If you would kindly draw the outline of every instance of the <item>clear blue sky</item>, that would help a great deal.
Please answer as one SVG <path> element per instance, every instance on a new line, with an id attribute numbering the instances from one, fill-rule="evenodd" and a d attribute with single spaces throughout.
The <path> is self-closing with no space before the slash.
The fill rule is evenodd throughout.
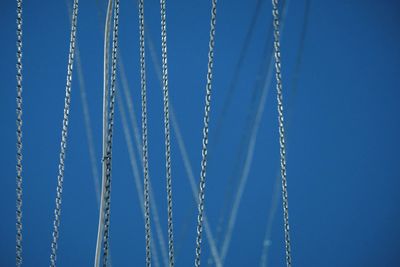
<path id="1" fill-rule="evenodd" d="M 310 1 L 307 27 L 299 64 L 298 56 L 305 16 L 306 0 L 290 1 L 282 35 L 282 59 L 285 113 L 287 125 L 289 201 L 293 259 L 293 266 L 400 266 L 399 150 L 400 146 L 399 94 L 400 78 L 400 5 L 395 1 Z M 69 36 L 70 29 L 66 1 L 46 1 L 39 2 L 25 1 L 23 14 L 24 158 L 23 252 L 24 266 L 46 266 L 49 261 L 61 126 L 64 99 Z M 237 190 L 238 172 L 242 167 L 245 150 L 240 150 L 241 139 L 250 131 L 248 119 L 258 100 L 251 100 L 254 88 L 259 91 L 259 66 L 267 64 L 271 54 L 264 55 L 264 46 L 270 35 L 269 29 L 272 22 L 270 1 L 262 0 L 252 39 L 244 40 L 256 7 L 256 1 L 222 1 L 218 4 L 208 172 L 206 191 L 206 210 L 212 230 L 220 246 L 227 220 L 222 220 L 222 234 L 217 234 L 220 214 L 228 214 L 225 203 L 226 195 Z M 167 1 L 168 53 L 170 96 L 194 172 L 195 178 L 199 178 L 210 11 L 210 1 Z M 58 266 L 92 266 L 94 257 L 98 217 L 98 208 L 91 169 L 77 73 L 75 67 L 72 90 L 72 100 L 58 256 Z M 279 152 L 277 128 L 276 92 L 272 82 L 257 138 L 249 177 L 243 196 L 225 266 L 258 266 L 273 194 L 274 183 L 279 164 Z M 15 265 L 15 52 L 15 2 L 2 0 L 0 65 L 1 75 L 0 106 L 1 173 L 0 186 L 0 266 Z M 113 172 L 111 224 L 111 253 L 113 266 L 144 265 L 145 248 L 143 219 L 132 172 L 120 116 L 121 107 L 117 106 L 113 156 Z M 78 39 L 85 81 L 98 167 L 100 166 L 101 136 L 103 30 L 106 1 L 80 1 L 78 20 Z M 172 138 L 172 163 L 176 257 L 176 266 L 194 265 L 196 209 L 175 134 Z M 150 54 L 147 49 L 150 174 L 165 240 L 167 222 L 165 182 L 162 95 Z M 135 112 L 140 115 L 140 93 L 138 15 L 136 1 L 122 0 L 120 4 L 120 54 L 123 59 Z M 269 266 L 284 266 L 283 219 L 280 201 L 272 224 L 271 246 L 268 260 Z M 146 34 L 153 40 L 157 57 L 161 57 L 159 2 L 150 0 L 145 3 Z M 231 105 L 221 126 L 217 125 L 239 55 L 245 41 L 249 42 L 247 54 L 242 63 Z M 205 267 L 210 254 L 209 243 L 205 240 L 202 258 Z M 221 127 L 217 139 L 216 128 Z"/>

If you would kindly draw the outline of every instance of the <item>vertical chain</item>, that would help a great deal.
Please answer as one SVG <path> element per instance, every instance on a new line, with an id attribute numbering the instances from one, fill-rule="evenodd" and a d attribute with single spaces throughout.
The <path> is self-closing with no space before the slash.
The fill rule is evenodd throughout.
<path id="1" fill-rule="evenodd" d="M 142 122 L 142 134 L 143 158 L 144 182 L 144 192 L 145 226 L 146 252 L 146 266 L 149 267 L 151 266 L 151 256 L 150 243 L 151 239 L 150 220 L 150 210 L 149 187 L 148 158 L 148 152 L 147 129 L 147 107 L 146 84 L 145 57 L 145 46 L 144 23 L 144 0 L 139 0 L 139 21 L 140 43 L 140 58 L 141 80 L 141 86 Z"/>
<path id="2" fill-rule="evenodd" d="M 73 66 L 75 48 L 76 36 L 77 23 L 78 9 L 78 0 L 74 0 L 72 18 L 71 29 L 70 42 L 68 64 L 67 70 L 66 91 L 64 108 L 62 129 L 61 138 L 61 148 L 59 157 L 58 176 L 57 186 L 56 201 L 56 206 L 54 212 L 55 217 L 53 223 L 53 239 L 51 245 L 50 266 L 56 266 L 56 258 L 58 242 L 61 211 L 61 207 L 63 186 L 64 174 L 65 160 L 67 141 L 68 126 L 69 122 L 69 117 L 71 97 L 71 89 Z"/>
<path id="3" fill-rule="evenodd" d="M 17 82 L 16 113 L 17 117 L 16 122 L 16 137 L 17 135 L 16 150 L 17 150 L 16 157 L 17 162 L 16 165 L 16 170 L 17 174 L 16 179 L 16 266 L 22 266 L 22 196 L 23 192 L 22 183 L 22 161 L 23 157 L 22 152 L 22 123 L 23 125 L 22 116 L 22 78 L 23 80 L 22 73 L 22 23 L 23 23 L 22 16 L 22 0 L 17 0 L 17 27 L 16 31 L 17 35 L 17 65 L 16 63 L 17 73 L 16 78 Z"/>
<path id="4" fill-rule="evenodd" d="M 288 198 L 287 185 L 286 162 L 286 150 L 284 134 L 284 122 L 282 92 L 281 62 L 280 47 L 279 17 L 278 8 L 278 0 L 272 0 L 272 6 L 274 33 L 274 52 L 275 60 L 277 97 L 277 101 L 279 129 L 280 157 L 281 167 L 282 190 L 284 221 L 285 242 L 286 260 L 287 267 L 291 267 L 291 253 L 290 240 L 289 223 Z"/>
<path id="5" fill-rule="evenodd" d="M 210 31 L 209 49 L 208 56 L 208 68 L 207 75 L 206 92 L 205 103 L 204 126 L 203 131 L 202 150 L 201 171 L 200 176 L 198 210 L 197 236 L 196 239 L 196 247 L 195 266 L 198 267 L 200 266 L 201 249 L 202 238 L 203 224 L 203 220 L 205 196 L 205 183 L 206 175 L 207 153 L 208 136 L 209 126 L 209 120 L 211 100 L 212 78 L 213 65 L 214 53 L 215 33 L 216 17 L 216 8 L 217 0 L 212 0 Z"/>
<path id="6" fill-rule="evenodd" d="M 167 44 L 166 21 L 166 0 L 160 0 L 161 10 L 161 30 L 162 52 L 162 76 L 164 103 L 164 119 L 165 129 L 166 169 L 167 186 L 168 218 L 168 234 L 169 256 L 169 266 L 172 267 L 174 266 L 174 257 L 173 234 L 173 224 L 172 201 L 172 188 L 171 165 L 171 161 L 170 136 L 169 113 L 169 107 L 168 84 L 168 76 L 167 53 Z"/>
<path id="7" fill-rule="evenodd" d="M 105 202 L 105 206 L 103 242 L 103 266 L 107 267 L 109 250 L 109 240 L 110 218 L 111 190 L 112 154 L 112 141 L 113 135 L 114 117 L 115 105 L 116 83 L 117 54 L 118 44 L 118 35 L 119 13 L 119 0 L 115 0 L 114 5 L 114 14 L 113 37 L 112 52 L 111 75 L 110 92 L 108 120 L 107 135 L 107 142 L 106 155 L 104 159 L 106 161 Z"/>

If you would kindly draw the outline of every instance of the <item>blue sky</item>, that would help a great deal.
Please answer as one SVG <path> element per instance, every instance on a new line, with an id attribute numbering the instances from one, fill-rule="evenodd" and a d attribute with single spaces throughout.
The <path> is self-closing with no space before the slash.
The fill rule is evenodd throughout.
<path id="1" fill-rule="evenodd" d="M 400 238 L 399 175 L 400 122 L 398 101 L 400 80 L 399 23 L 400 7 L 396 1 L 309 1 L 307 30 L 303 33 L 307 0 L 289 2 L 282 37 L 282 64 L 288 152 L 288 182 L 293 264 L 299 266 L 399 266 L 400 262 L 398 251 Z M 59 147 L 64 98 L 70 25 L 67 5 L 62 1 L 43 1 L 39 3 L 25 1 L 23 17 L 24 157 L 24 218 L 24 267 L 49 265 L 50 248 Z M 250 1 L 219 1 L 218 5 L 208 170 L 206 190 L 206 212 L 219 250 L 225 231 L 230 207 L 237 190 L 247 148 L 244 137 L 249 135 L 271 52 L 271 2 L 261 0 L 252 38 L 244 40 L 256 8 L 256 0 Z M 211 1 L 190 1 L 167 1 L 167 20 L 170 99 L 179 125 L 196 181 L 199 177 Z M 77 69 L 75 64 L 72 89 L 72 101 L 64 187 L 58 257 L 58 266 L 87 266 L 93 264 L 97 229 L 98 209 L 89 155 Z M 275 81 L 273 79 L 267 96 L 248 179 L 244 191 L 226 260 L 226 266 L 259 266 L 263 242 L 270 213 L 279 158 Z M 1 18 L 1 64 L 2 88 L 0 94 L 1 147 L 0 212 L 0 266 L 15 265 L 15 48 L 15 2 L 3 1 L 0 6 L 3 11 Z M 145 248 L 143 218 L 132 172 L 121 119 L 121 105 L 117 104 L 113 157 L 113 176 L 111 214 L 111 257 L 114 266 L 144 265 Z M 103 30 L 106 1 L 80 1 L 78 20 L 78 39 L 98 169 L 101 157 L 101 135 Z M 191 266 L 194 260 L 197 211 L 176 136 L 172 134 L 172 164 L 176 258 L 176 266 Z M 164 141 L 162 96 L 156 70 L 147 48 L 150 174 L 164 238 L 167 238 L 167 223 L 164 156 Z M 123 61 L 134 110 L 140 120 L 140 90 L 138 18 L 136 1 L 128 0 L 120 3 L 120 55 Z M 268 266 L 284 266 L 283 220 L 281 202 L 280 197 L 271 229 L 271 244 L 268 256 Z M 146 33 L 153 43 L 160 67 L 161 50 L 159 2 L 148 0 L 145 4 Z M 248 48 L 237 77 L 231 103 L 225 117 L 220 117 L 242 46 L 247 40 Z M 204 265 L 210 257 L 210 244 L 205 240 L 202 257 Z M 126 101 L 120 82 L 117 93 Z M 159 258 L 163 255 L 157 246 Z"/>

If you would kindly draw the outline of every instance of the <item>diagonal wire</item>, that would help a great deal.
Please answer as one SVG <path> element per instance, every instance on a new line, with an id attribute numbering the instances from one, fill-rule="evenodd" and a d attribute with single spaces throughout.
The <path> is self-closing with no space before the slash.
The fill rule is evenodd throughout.
<path id="1" fill-rule="evenodd" d="M 240 73 L 244 64 L 243 64 L 254 32 L 256 22 L 257 22 L 261 9 L 262 5 L 264 1 L 262 0 L 256 0 L 256 3 L 253 15 L 245 36 L 244 41 L 240 50 L 238 59 L 235 66 L 232 77 L 230 81 L 229 86 L 227 91 L 227 95 L 223 103 L 221 112 L 217 119 L 217 120 L 213 143 L 215 144 L 218 142 L 221 132 L 222 126 L 233 98 L 234 94 L 236 90 Z"/>
<path id="2" fill-rule="evenodd" d="M 177 140 L 179 149 L 184 163 L 184 167 L 191 187 L 193 198 L 198 206 L 198 190 L 196 184 L 194 172 L 189 159 L 184 141 L 182 136 L 177 118 L 176 118 L 172 103 L 170 103 L 170 112 L 171 122 L 172 128 Z M 210 247 L 211 253 L 215 262 L 217 267 L 222 266 L 220 258 L 212 231 L 207 218 L 206 212 L 204 212 L 204 227 L 205 231 Z M 154 66 L 157 77 L 160 83 L 162 83 L 162 71 L 158 67 L 159 65 L 155 50 L 155 48 L 149 33 L 147 37 L 152 64 Z"/>
<path id="3" fill-rule="evenodd" d="M 169 266 L 172 267 L 174 266 L 174 256 L 173 233 L 173 220 L 172 197 L 172 186 L 171 163 L 170 133 L 169 112 L 169 103 L 168 80 L 167 48 L 166 18 L 166 0 L 160 0 L 161 18 L 161 32 L 162 54 L 162 77 L 163 91 L 164 113 L 165 137 L 165 143 L 166 169 L 167 191 L 167 201 L 168 223 L 168 233 L 169 255 Z"/>
<path id="4" fill-rule="evenodd" d="M 271 205 L 266 228 L 265 235 L 263 242 L 262 254 L 260 261 L 260 267 L 267 267 L 268 259 L 268 254 L 271 243 L 272 226 L 276 213 L 278 203 L 279 193 L 279 188 L 280 174 L 279 170 L 276 176 L 275 183 Z M 294 72 L 291 84 L 291 99 L 294 99 L 297 91 L 298 83 L 298 77 L 300 72 L 300 68 L 302 63 L 302 58 L 304 51 L 304 45 L 308 26 L 310 5 L 311 0 L 306 0 L 305 3 L 304 19 L 302 27 L 297 55 Z M 288 128 L 290 124 L 291 115 L 293 115 L 293 112 L 288 112 L 289 119 L 287 123 L 286 128 Z M 290 107 L 294 106 L 289 103 L 288 107 L 288 111 L 290 111 Z"/>
<path id="5" fill-rule="evenodd" d="M 222 262 L 224 261 L 228 251 L 237 217 L 240 204 L 242 197 L 249 175 L 251 165 L 254 153 L 258 130 L 261 122 L 262 115 L 264 111 L 266 99 L 269 91 L 272 80 L 272 74 L 274 62 L 273 58 L 271 58 L 268 69 L 268 72 L 265 78 L 264 86 L 261 94 L 259 103 L 257 109 L 257 111 L 252 128 L 244 164 L 242 171 L 237 193 L 232 208 L 228 222 L 227 230 L 222 247 L 221 252 L 221 256 Z M 287 9 L 287 5 L 285 0 L 284 12 L 284 16 L 286 16 Z"/>
<path id="6" fill-rule="evenodd" d="M 16 99 L 16 106 L 17 104 L 16 113 L 16 135 L 17 139 L 16 146 L 16 173 L 17 171 L 16 180 L 16 266 L 22 266 L 22 200 L 23 190 L 22 183 L 23 179 L 22 174 L 22 162 L 23 158 L 22 149 L 23 144 L 22 141 L 22 123 L 23 125 L 22 116 L 23 111 L 22 108 L 22 90 L 23 92 L 22 81 L 23 80 L 22 71 L 23 67 L 22 62 L 22 26 L 23 22 L 22 15 L 22 0 L 17 0 L 17 18 L 16 22 L 17 26 L 16 30 L 17 40 L 16 44 L 17 48 L 17 55 L 16 53 L 17 61 L 16 67 L 17 71 L 16 78 L 17 83 L 16 90 L 17 94 Z"/>
<path id="7" fill-rule="evenodd" d="M 53 231 L 52 235 L 53 237 L 51 245 L 50 266 L 56 266 L 56 259 L 58 242 L 61 211 L 61 207 L 63 186 L 64 174 L 67 139 L 69 116 L 71 97 L 71 89 L 74 55 L 76 35 L 77 24 L 78 6 L 78 0 L 74 0 L 72 18 L 70 40 L 69 53 L 67 71 L 65 102 L 64 107 L 62 128 L 61 137 L 61 148 L 59 157 L 58 174 L 57 181 L 56 206 L 54 212 Z"/>

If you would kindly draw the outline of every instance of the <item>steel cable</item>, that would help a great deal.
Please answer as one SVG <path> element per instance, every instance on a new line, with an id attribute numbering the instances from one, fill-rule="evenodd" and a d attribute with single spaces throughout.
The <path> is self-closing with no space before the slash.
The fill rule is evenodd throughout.
<path id="1" fill-rule="evenodd" d="M 54 212 L 53 231 L 52 235 L 53 237 L 51 245 L 50 266 L 56 266 L 56 258 L 58 242 L 61 211 L 61 207 L 64 175 L 65 160 L 67 141 L 68 128 L 69 116 L 71 97 L 71 90 L 72 76 L 74 57 L 76 34 L 77 25 L 78 7 L 78 0 L 74 0 L 72 18 L 70 40 L 68 63 L 67 72 L 66 91 L 64 108 L 62 129 L 61 138 L 61 148 L 59 158 L 56 199 L 56 206 Z"/>

